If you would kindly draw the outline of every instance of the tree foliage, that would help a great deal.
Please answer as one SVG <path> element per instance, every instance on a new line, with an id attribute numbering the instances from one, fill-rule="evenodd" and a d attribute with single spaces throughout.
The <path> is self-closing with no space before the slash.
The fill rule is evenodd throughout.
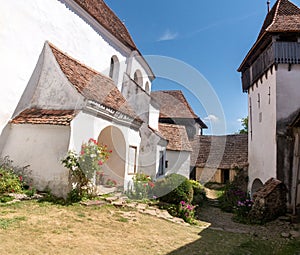
<path id="1" fill-rule="evenodd" d="M 248 134 L 248 116 L 244 118 L 242 118 L 241 123 L 241 124 L 243 128 L 239 130 L 239 134 Z"/>

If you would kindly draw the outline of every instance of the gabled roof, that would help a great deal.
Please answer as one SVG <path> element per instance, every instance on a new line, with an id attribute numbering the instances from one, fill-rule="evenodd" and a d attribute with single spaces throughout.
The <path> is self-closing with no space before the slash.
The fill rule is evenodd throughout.
<path id="1" fill-rule="evenodd" d="M 203 128 L 208 128 L 194 112 L 190 105 L 183 94 L 182 91 L 178 90 L 166 90 L 164 91 L 157 91 L 151 92 L 151 96 L 157 101 L 160 106 L 160 116 L 158 116 L 162 119 L 164 118 L 171 119 L 193 119 L 197 121 Z"/>
<path id="2" fill-rule="evenodd" d="M 73 120 L 77 113 L 75 110 L 62 110 L 36 109 L 30 108 L 32 109 L 27 109 L 22 112 L 12 119 L 11 123 L 16 124 L 43 124 L 58 125 L 69 126 L 71 121 Z"/>
<path id="3" fill-rule="evenodd" d="M 265 19 L 264 23 L 258 37 L 259 38 L 266 32 L 300 32 L 300 10 L 296 5 L 292 3 L 288 0 L 278 0 L 270 11 L 267 15 Z"/>
<path id="4" fill-rule="evenodd" d="M 159 131 L 163 136 L 166 140 L 168 140 L 167 150 L 178 151 L 186 151 L 191 152 L 192 148 L 188 139 L 188 138 L 185 127 L 184 126 L 169 124 L 159 124 Z"/>
<path id="5" fill-rule="evenodd" d="M 193 151 L 191 158 L 191 165 L 201 168 L 207 167 L 208 168 L 215 168 L 217 163 L 219 163 L 217 168 L 224 169 L 230 169 L 236 167 L 243 167 L 248 165 L 248 134 L 237 134 L 239 135 L 215 136 L 195 136 L 194 140 L 191 143 Z M 207 162 L 209 157 L 212 159 L 216 159 L 221 158 L 221 162 Z M 225 147 L 223 155 L 219 156 L 223 151 L 219 151 L 225 141 Z M 211 146 L 213 142 L 214 146 Z"/>
<path id="6" fill-rule="evenodd" d="M 142 122 L 127 102 L 121 93 L 115 85 L 112 79 L 108 77 L 103 75 L 79 62 L 66 54 L 62 52 L 53 45 L 49 43 L 49 45 L 62 71 L 69 81 L 75 87 L 78 92 L 88 99 L 94 101 L 119 112 L 129 116 L 140 122 Z"/>
<path id="7" fill-rule="evenodd" d="M 243 71 L 244 67 L 248 65 L 249 60 L 256 58 L 259 50 L 257 54 L 257 49 L 264 47 L 271 42 L 271 35 L 275 33 L 300 33 L 300 8 L 295 5 L 288 0 L 277 0 L 273 7 L 268 13 L 265 19 L 257 39 L 238 69 L 239 72 Z"/>
<path id="8" fill-rule="evenodd" d="M 125 45 L 133 50 L 138 50 L 126 27 L 113 11 L 109 8 L 103 0 L 73 0 L 87 12 L 101 25 L 108 31 Z"/>

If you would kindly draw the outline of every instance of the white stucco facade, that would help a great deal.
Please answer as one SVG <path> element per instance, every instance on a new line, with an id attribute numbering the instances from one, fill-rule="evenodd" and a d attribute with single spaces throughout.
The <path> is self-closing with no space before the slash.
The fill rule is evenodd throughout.
<path id="1" fill-rule="evenodd" d="M 267 75 L 264 75 L 261 80 L 260 80 L 249 89 L 248 95 L 249 125 L 248 144 L 249 150 L 248 148 L 249 156 L 248 154 L 249 164 L 249 190 L 251 190 L 252 184 L 255 179 L 258 178 L 264 183 L 270 178 L 276 176 L 276 156 L 277 152 L 276 137 L 276 81 L 278 73 L 273 66 L 272 71 L 268 69 Z"/>
<path id="2" fill-rule="evenodd" d="M 71 136 L 69 149 L 79 152 L 82 144 L 87 142 L 91 137 L 104 145 L 108 145 L 108 149 L 112 151 L 111 157 L 108 161 L 108 165 L 114 164 L 108 169 L 110 172 L 109 177 L 118 180 L 118 185 L 123 185 L 125 190 L 127 189 L 128 183 L 132 178 L 131 166 L 135 165 L 136 169 L 139 167 L 138 163 L 139 151 L 141 140 L 138 130 L 133 129 L 127 126 L 118 124 L 116 121 L 111 121 L 95 117 L 89 113 L 80 112 L 74 119 L 71 124 Z M 105 134 L 104 142 L 99 136 L 104 129 L 113 127 L 120 131 L 122 137 L 118 137 L 117 133 L 110 131 Z M 131 158 L 129 156 L 130 148 L 136 148 L 136 155 L 135 162 L 130 162 Z M 118 173 L 120 166 L 124 166 L 124 172 Z M 125 144 L 121 144 L 121 139 L 125 139 Z"/>
<path id="3" fill-rule="evenodd" d="M 1 28 L 0 33 L 0 56 L 1 54 L 0 66 L 2 81 L 1 90 L 7 92 L 0 95 L 0 129 L 2 129 L 11 116 L 29 80 L 46 40 L 50 41 L 59 48 L 85 64 L 106 75 L 109 75 L 110 59 L 114 54 L 118 57 L 120 64 L 120 74 L 126 71 L 126 57 L 99 35 L 100 31 L 96 31 L 88 24 L 76 14 L 69 9 L 61 1 L 55 0 L 30 0 L 26 1 L 10 0 L 12 1 L 1 0 L 0 19 Z M 19 15 L 11 15 L 16 12 Z M 118 78 L 123 79 L 122 74 Z"/>
<path id="4" fill-rule="evenodd" d="M 300 89 L 299 85 L 300 77 L 300 65 L 292 65 L 289 71 L 288 64 L 279 64 L 278 67 L 276 82 L 276 96 L 277 94 L 276 102 L 277 100 L 276 109 L 276 120 L 279 121 L 288 118 L 290 115 L 299 110 L 300 106 Z"/>
<path id="5" fill-rule="evenodd" d="M 33 181 L 32 186 L 39 190 L 50 189 L 54 195 L 66 197 L 66 196 L 69 191 L 69 171 L 63 167 L 61 161 L 65 156 L 69 146 L 70 136 L 70 126 L 32 125 L 24 124 L 20 125 L 8 124 L 5 129 L 7 131 L 7 135 L 1 157 L 9 155 L 14 164 L 21 167 L 28 166 L 31 172 L 30 176 Z"/>
<path id="6" fill-rule="evenodd" d="M 166 153 L 166 158 L 168 162 L 168 166 L 166 169 L 166 174 L 176 173 L 181 175 L 184 176 L 189 179 L 190 171 L 190 158 L 191 152 L 183 151 L 177 151 L 167 150 Z"/>

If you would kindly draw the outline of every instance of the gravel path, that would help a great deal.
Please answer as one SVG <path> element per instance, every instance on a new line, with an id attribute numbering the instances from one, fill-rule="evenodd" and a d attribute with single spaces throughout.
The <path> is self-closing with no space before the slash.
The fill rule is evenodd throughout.
<path id="1" fill-rule="evenodd" d="M 219 209 L 220 208 L 209 206 L 205 206 L 200 209 L 199 218 L 202 222 L 203 221 L 211 223 L 211 229 L 222 230 L 222 231 L 238 233 L 247 233 L 259 237 L 263 239 L 271 239 L 283 237 L 289 237 L 294 235 L 297 236 L 298 231 L 300 236 L 299 228 L 300 230 L 300 225 L 296 225 L 285 221 L 276 220 L 272 222 L 266 223 L 268 224 L 262 226 L 258 225 L 247 225 L 234 222 L 232 219 L 233 214 L 224 212 Z"/>

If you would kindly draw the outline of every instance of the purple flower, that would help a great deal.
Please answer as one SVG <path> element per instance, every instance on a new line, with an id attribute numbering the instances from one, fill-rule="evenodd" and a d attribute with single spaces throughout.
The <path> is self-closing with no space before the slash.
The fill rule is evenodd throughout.
<path id="1" fill-rule="evenodd" d="M 180 203 L 181 205 L 185 205 L 185 201 L 181 201 Z"/>

